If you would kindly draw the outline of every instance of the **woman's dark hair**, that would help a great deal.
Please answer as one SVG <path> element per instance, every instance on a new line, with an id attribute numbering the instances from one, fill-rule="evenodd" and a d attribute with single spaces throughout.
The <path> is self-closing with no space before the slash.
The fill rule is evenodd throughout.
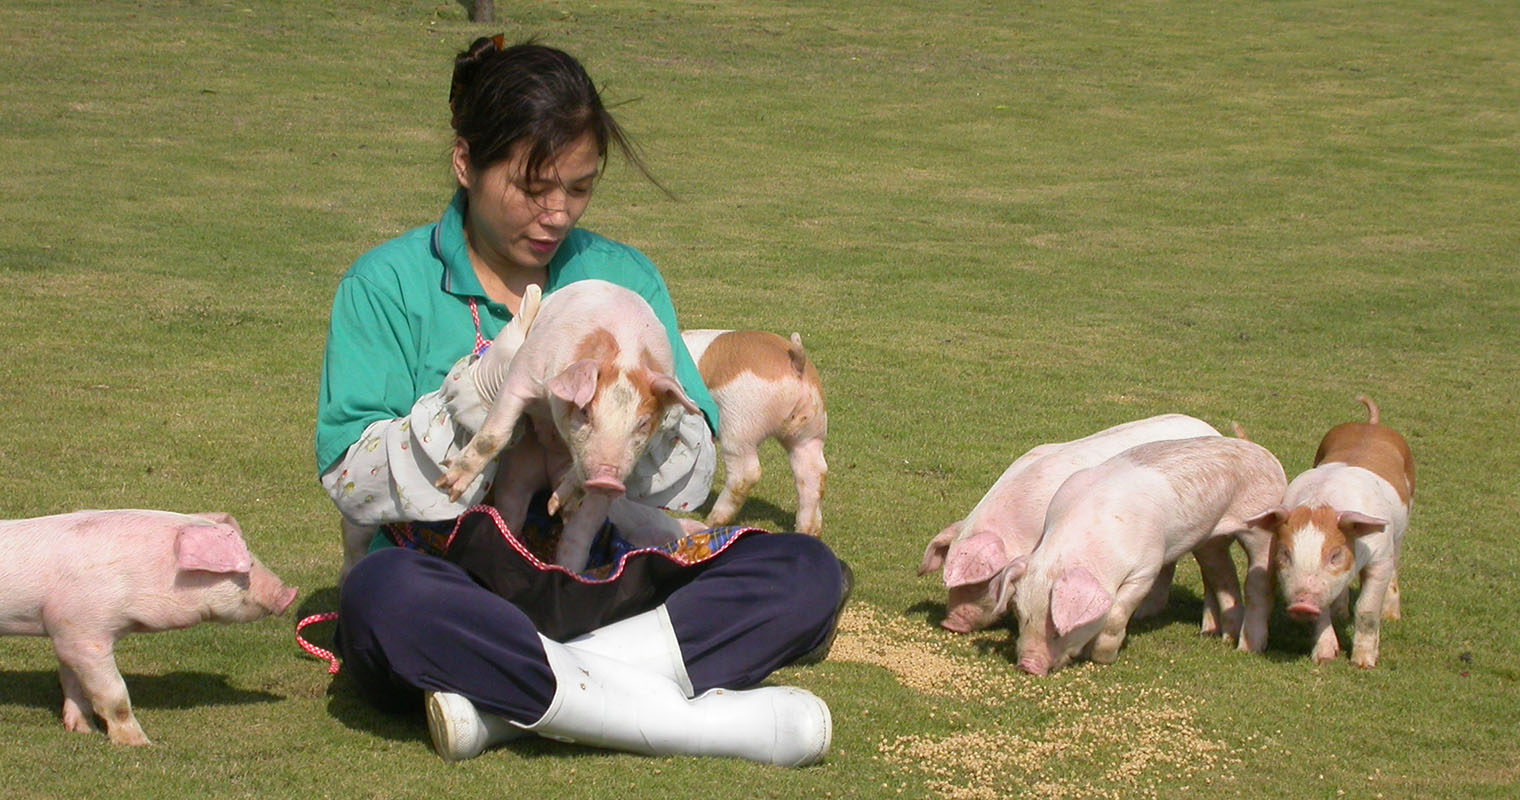
<path id="1" fill-rule="evenodd" d="M 597 89 L 580 63 L 566 52 L 530 41 L 506 47 L 502 35 L 480 38 L 456 56 L 449 99 L 454 132 L 467 144 L 470 163 L 477 171 L 508 157 L 517 142 L 527 142 L 525 177 L 536 181 L 545 166 L 566 147 L 588 132 L 594 135 L 599 155 L 605 160 L 610 145 L 615 146 L 636 168 L 658 186 L 636 153 L 634 146 L 603 104 Z"/>

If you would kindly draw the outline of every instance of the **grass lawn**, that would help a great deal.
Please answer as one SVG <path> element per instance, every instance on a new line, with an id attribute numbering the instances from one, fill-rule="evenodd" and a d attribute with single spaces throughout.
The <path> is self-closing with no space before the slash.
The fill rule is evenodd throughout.
<path id="1" fill-rule="evenodd" d="M 379 715 L 292 642 L 292 618 L 123 639 L 117 657 L 152 748 L 124 748 L 62 730 L 55 660 L 46 639 L 0 638 L 0 784 L 9 798 L 121 797 L 1003 798 L 1007 797 L 1504 798 L 1520 793 L 1520 551 L 1514 533 L 1520 498 L 1520 11 L 1507 2 L 1196 2 L 497 2 L 498 24 L 472 27 L 459 4 L 187 0 L 0 3 L 0 387 L 0 517 L 27 517 L 83 508 L 137 507 L 234 513 L 261 559 L 301 590 L 300 613 L 334 609 L 340 552 L 336 514 L 316 483 L 311 444 L 316 388 L 332 288 L 363 250 L 439 216 L 449 196 L 447 92 L 452 55 L 479 34 L 534 37 L 580 56 L 674 200 L 615 159 L 582 225 L 640 248 L 662 269 L 685 326 L 799 331 L 823 375 L 831 411 L 824 535 L 859 579 L 831 659 L 774 677 L 825 697 L 835 718 L 834 748 L 824 765 L 794 772 L 734 761 L 642 758 L 531 740 L 452 766 L 432 755 L 422 718 Z M 1078 665 L 1041 681 L 1016 672 L 1007 627 L 961 637 L 939 630 L 944 587 L 914 573 L 928 538 L 970 509 L 1012 459 L 1029 448 L 1153 414 L 1183 411 L 1224 429 L 1237 420 L 1295 476 L 1330 426 L 1360 417 L 1364 392 L 1413 446 L 1420 480 L 1401 573 L 1405 619 L 1385 625 L 1378 668 L 1310 664 L 1308 630 L 1276 614 L 1268 653 L 1252 658 L 1196 636 L 1201 584 L 1192 562 L 1181 565 L 1168 611 L 1136 626 L 1114 666 Z M 783 456 L 768 447 L 765 477 L 740 521 L 778 530 L 790 524 L 795 502 Z"/>

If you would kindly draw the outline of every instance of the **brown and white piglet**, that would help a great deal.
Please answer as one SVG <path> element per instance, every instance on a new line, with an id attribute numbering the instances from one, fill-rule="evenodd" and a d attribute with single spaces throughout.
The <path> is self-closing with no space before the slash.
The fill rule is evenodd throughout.
<path id="1" fill-rule="evenodd" d="M 787 453 L 798 496 L 795 530 L 816 536 L 822 532 L 821 502 L 827 470 L 823 449 L 827 431 L 827 416 L 819 374 L 803 350 L 800 336 L 794 332 L 789 340 L 765 331 L 685 330 L 681 335 L 720 411 L 718 442 L 725 469 L 725 484 L 706 520 L 706 525 L 723 525 L 733 520 L 762 474 L 757 448 L 767 439 L 775 438 Z"/>
<path id="2" fill-rule="evenodd" d="M 1359 397 L 1369 413 L 1368 423 L 1346 423 L 1332 428 L 1321 441 L 1311 469 L 1296 477 L 1286 490 L 1283 503 L 1250 521 L 1272 534 L 1270 571 L 1274 573 L 1289 616 L 1315 625 L 1315 644 L 1311 655 L 1316 664 L 1336 659 L 1340 645 L 1333 626 L 1332 612 L 1346 609 L 1352 575 L 1360 576 L 1360 592 L 1356 604 L 1351 660 L 1356 667 L 1372 668 L 1378 661 L 1381 619 L 1399 619 L 1401 611 L 1397 575 L 1402 542 L 1410 515 L 1414 485 L 1414 464 L 1408 444 L 1398 432 L 1379 423 L 1379 411 L 1371 399 Z M 1264 629 L 1252 642 L 1242 638 L 1241 649 L 1260 651 L 1267 643 Z"/>
<path id="3" fill-rule="evenodd" d="M 0 634 L 50 636 L 60 663 L 64 725 L 69 731 L 91 732 L 93 715 L 103 720 L 112 742 L 135 745 L 150 743 L 131 710 L 127 689 L 113 658 L 114 642 L 125 634 L 186 628 L 207 620 L 226 623 L 245 622 L 285 612 L 297 595 L 249 553 L 236 520 L 222 513 L 192 515 L 150 510 L 81 511 L 32 519 L 0 521 Z"/>
<path id="4" fill-rule="evenodd" d="M 602 280 L 582 280 L 563 287 L 547 296 L 508 368 L 499 391 L 481 427 L 437 483 L 456 500 L 491 460 L 510 444 L 518 422 L 526 415 L 537 432 L 557 434 L 572 462 L 557 481 L 550 505 L 566 504 L 566 518 L 554 562 L 575 572 L 585 568 L 594 535 L 608 516 L 612 503 L 626 493 L 625 480 L 656 434 L 669 428 L 682 412 L 701 413 L 675 380 L 673 352 L 664 328 L 647 302 L 635 292 Z M 532 481 L 509 480 L 496 486 L 499 504 L 505 491 L 533 491 Z M 554 461 L 554 448 L 544 448 Z"/>

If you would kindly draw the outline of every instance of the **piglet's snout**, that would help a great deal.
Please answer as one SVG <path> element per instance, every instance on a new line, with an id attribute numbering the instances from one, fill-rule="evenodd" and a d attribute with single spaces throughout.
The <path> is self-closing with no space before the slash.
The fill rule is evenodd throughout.
<path id="1" fill-rule="evenodd" d="M 274 604 L 271 608 L 272 613 L 276 616 L 283 615 L 297 597 L 298 593 L 298 589 L 291 587 L 287 587 L 276 600 Z"/>
<path id="2" fill-rule="evenodd" d="M 1294 619 L 1303 622 L 1308 622 L 1316 620 L 1321 614 L 1321 608 L 1317 605 L 1311 602 L 1300 600 L 1291 604 L 1287 609 L 1288 615 Z"/>
<path id="3" fill-rule="evenodd" d="M 940 623 L 944 629 L 957 633 L 969 633 L 996 621 L 995 615 L 985 614 L 976 605 L 968 603 L 951 605 L 947 612 L 946 618 Z"/>
<path id="4" fill-rule="evenodd" d="M 583 483 L 583 488 L 588 492 L 595 492 L 617 496 L 621 496 L 626 493 L 626 488 L 615 467 L 604 465 L 591 469 L 587 478 Z"/>
<path id="5" fill-rule="evenodd" d="M 1018 661 L 1018 668 L 1023 671 L 1031 675 L 1038 676 L 1044 676 L 1048 674 L 1049 670 L 1048 665 L 1043 659 L 1027 656 Z"/>

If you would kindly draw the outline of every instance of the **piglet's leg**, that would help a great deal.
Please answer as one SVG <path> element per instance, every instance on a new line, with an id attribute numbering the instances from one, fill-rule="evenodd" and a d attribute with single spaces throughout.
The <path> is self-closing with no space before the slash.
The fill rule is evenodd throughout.
<path id="1" fill-rule="evenodd" d="M 1271 534 L 1259 529 L 1249 528 L 1237 533 L 1237 539 L 1245 551 L 1247 560 L 1244 593 L 1244 611 L 1238 646 L 1239 650 L 1259 653 L 1265 649 L 1268 638 L 1268 623 L 1274 600 L 1273 577 L 1270 556 Z"/>
<path id="2" fill-rule="evenodd" d="M 565 519 L 556 552 L 556 563 L 574 572 L 584 571 L 589 559 L 590 549 L 596 534 L 607 518 L 611 500 L 609 495 L 598 492 L 586 492 L 580 505 Z"/>
<path id="3" fill-rule="evenodd" d="M 54 637 L 54 648 L 64 669 L 72 671 L 95 714 L 104 721 L 111 741 L 118 744 L 147 745 L 149 741 L 132 712 L 127 689 L 114 661 L 113 643 L 110 639 L 78 638 L 65 634 Z"/>
<path id="4" fill-rule="evenodd" d="M 1401 543 L 1397 543 L 1395 548 L 1391 573 L 1392 573 L 1385 595 L 1382 611 L 1382 618 L 1386 620 L 1401 620 L 1401 601 L 1398 580 L 1398 566 L 1401 554 Z"/>
<path id="5" fill-rule="evenodd" d="M 507 450 L 500 457 L 494 494 L 495 505 L 508 529 L 516 534 L 521 534 L 533 494 L 541 488 L 551 485 L 551 478 L 547 471 L 545 452 L 537 437 L 530 432 Z"/>
<path id="6" fill-rule="evenodd" d="M 1200 567 L 1207 591 L 1212 595 L 1217 615 L 1214 620 L 1209 620 L 1207 604 L 1201 628 L 1202 635 L 1220 637 L 1233 646 L 1240 634 L 1242 623 L 1242 613 L 1239 580 L 1229 550 L 1232 540 L 1224 537 L 1216 537 L 1206 542 L 1193 552 Z"/>
<path id="7" fill-rule="evenodd" d="M 451 501 L 456 501 L 484 469 L 509 443 L 515 428 L 527 404 L 526 398 L 504 391 L 491 408 L 481 428 L 453 460 L 444 474 L 435 482 L 435 486 L 448 492 Z"/>
<path id="8" fill-rule="evenodd" d="M 339 579 L 340 586 L 353 567 L 366 555 L 378 529 L 376 525 L 367 525 L 351 521 L 346 518 L 341 518 L 340 525 L 343 549 L 343 557 Z"/>
<path id="9" fill-rule="evenodd" d="M 1142 580 L 1123 584 L 1119 588 L 1114 603 L 1109 610 L 1100 632 L 1091 644 L 1090 657 L 1093 662 L 1101 664 L 1112 664 L 1117 658 L 1118 652 L 1126 636 L 1128 623 L 1137 608 L 1142 604 L 1149 593 L 1155 580 Z"/>
<path id="10" fill-rule="evenodd" d="M 1382 611 L 1382 618 L 1386 620 L 1401 620 L 1401 602 L 1396 567 L 1387 588 Z"/>
<path id="11" fill-rule="evenodd" d="M 1314 632 L 1315 644 L 1311 656 L 1315 664 L 1319 664 L 1334 661 L 1339 655 L 1339 642 L 1332 621 L 1331 609 L 1325 608 L 1314 623 L 1315 627 Z"/>
<path id="12" fill-rule="evenodd" d="M 793 473 L 798 499 L 795 526 L 796 531 L 815 536 L 821 535 L 822 522 L 821 503 L 827 471 L 827 465 L 823 452 L 824 441 L 820 438 L 813 438 L 786 444 L 790 467 Z"/>
<path id="13" fill-rule="evenodd" d="M 612 499 L 607 514 L 621 537 L 634 547 L 658 547 L 682 538 L 687 532 L 680 521 L 661 510 L 624 498 Z"/>
<path id="14" fill-rule="evenodd" d="M 1134 616 L 1138 619 L 1146 618 L 1159 613 L 1165 608 L 1168 602 L 1176 565 L 1175 561 L 1162 567 L 1148 594 L 1137 609 Z"/>
<path id="15" fill-rule="evenodd" d="M 65 729 L 72 732 L 89 733 L 94 731 L 91 707 L 77 676 L 70 667 L 60 662 L 59 677 L 63 695 L 62 718 Z"/>
<path id="16" fill-rule="evenodd" d="M 725 472 L 725 484 L 705 522 L 710 526 L 726 525 L 736 517 L 753 487 L 760 479 L 762 472 L 757 450 L 757 442 L 751 441 L 731 432 L 728 436 L 721 436 L 719 441 Z"/>
<path id="17" fill-rule="evenodd" d="M 1358 668 L 1369 669 L 1375 666 L 1379 656 L 1380 626 L 1388 588 L 1397 574 L 1389 561 L 1371 563 L 1363 570 L 1361 578 L 1361 591 L 1356 604 L 1351 661 Z"/>

